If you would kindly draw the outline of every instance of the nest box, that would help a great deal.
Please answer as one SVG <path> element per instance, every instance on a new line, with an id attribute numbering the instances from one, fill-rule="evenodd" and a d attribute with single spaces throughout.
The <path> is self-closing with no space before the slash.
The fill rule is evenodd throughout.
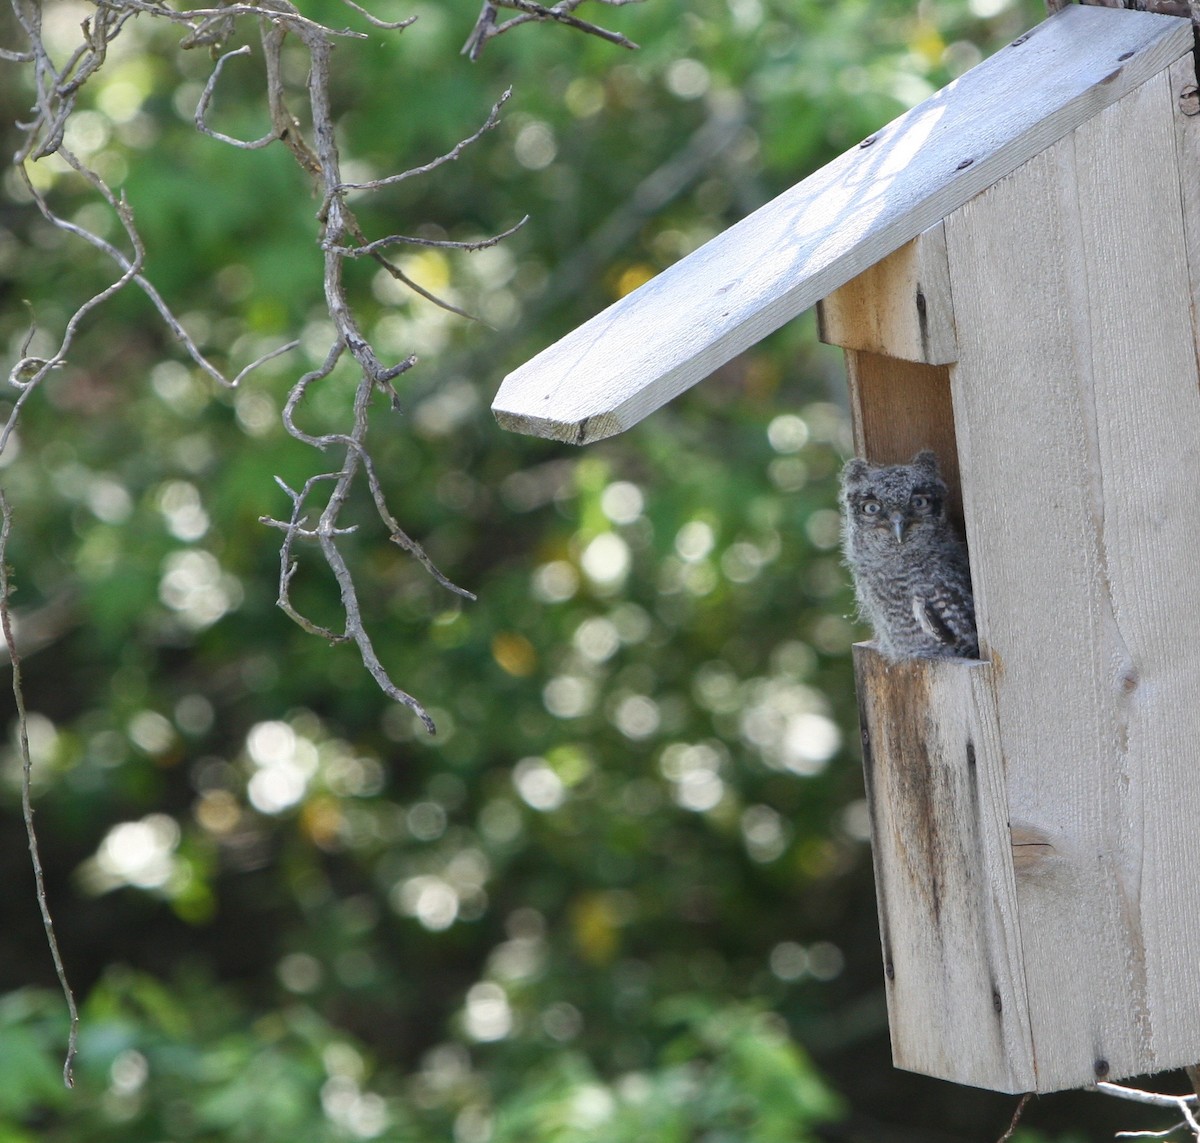
<path id="1" fill-rule="evenodd" d="M 1070 6 L 553 345 L 505 379 L 493 408 L 503 427 L 582 444 L 625 429 L 797 314 L 818 304 L 823 339 L 845 348 L 857 451 L 875 462 L 897 462 L 932 446 L 959 501 L 969 550 L 983 658 L 888 664 L 867 644 L 854 648 L 893 1051 L 898 1067 L 1004 1091 L 1046 1091 L 1194 1064 L 1200 1057 L 1200 820 L 1192 800 L 1200 770 L 1200 518 L 1189 491 L 1200 488 L 1200 134 L 1191 24 L 1172 17 L 1101 7 Z"/>

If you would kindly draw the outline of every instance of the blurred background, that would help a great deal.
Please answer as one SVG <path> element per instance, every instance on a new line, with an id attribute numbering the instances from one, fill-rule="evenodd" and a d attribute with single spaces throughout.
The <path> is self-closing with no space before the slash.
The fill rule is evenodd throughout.
<path id="1" fill-rule="evenodd" d="M 375 178 L 430 160 L 476 129 L 504 88 L 514 87 L 500 127 L 439 171 L 355 201 L 369 238 L 395 232 L 471 241 L 532 218 L 513 239 L 474 254 L 407 248 L 399 262 L 414 280 L 483 320 L 468 322 L 400 289 L 375 266 L 348 266 L 350 296 L 380 351 L 422 360 L 398 381 L 402 410 L 373 409 L 374 454 L 396 517 L 479 602 L 462 603 L 386 540 L 362 488 L 348 511 L 362 527 L 344 543 L 378 650 L 394 678 L 433 710 L 436 737 L 382 695 L 352 650 L 305 635 L 276 608 L 279 535 L 257 521 L 290 510 L 275 475 L 296 487 L 329 462 L 285 435 L 279 417 L 289 387 L 330 345 L 311 186 L 283 147 L 241 152 L 197 133 L 191 120 L 213 60 L 146 15 L 128 24 L 68 125 L 68 142 L 128 198 L 148 249 L 147 272 L 205 349 L 235 371 L 264 348 L 298 336 L 302 346 L 224 392 L 190 365 L 142 295 L 126 289 L 86 321 L 72 358 L 29 402 L 0 474 L 16 518 L 10 547 L 26 680 L 35 805 L 50 902 L 83 1017 L 75 1091 L 61 1084 L 67 1020 L 42 931 L 20 809 L 20 766 L 8 697 L 0 790 L 0 1143 L 385 1142 L 995 1141 L 1008 1126 L 1016 1100 L 894 1071 L 890 1062 L 849 653 L 858 629 L 838 548 L 834 477 L 849 448 L 839 353 L 818 344 L 809 313 L 625 435 L 582 450 L 500 432 L 488 410 L 501 377 L 538 350 L 961 73 L 1043 16 L 1035 0 L 695 0 L 580 11 L 642 45 L 635 54 L 561 26 L 527 25 L 489 43 L 476 64 L 458 54 L 479 11 L 476 1 L 379 0 L 380 18 L 419 17 L 404 33 L 380 31 L 332 0 L 311 0 L 306 14 L 368 33 L 335 49 L 333 93 L 347 178 Z M 79 302 L 113 276 L 91 249 L 43 222 L 10 170 L 0 200 L 0 336 L 10 368 L 35 317 L 48 346 Z M 1031 1102 L 1019 1141 L 1107 1139 L 1119 1127 L 1163 1127 L 1157 1113 L 1077 1093 Z M 267 131 L 258 47 L 225 69 L 210 119 L 220 131 L 250 139 Z M 34 174 L 61 213 L 117 239 L 112 217 L 83 183 L 47 161 Z M 301 419 L 312 432 L 345 429 L 354 385 L 349 370 L 315 389 Z M 339 626 L 337 586 L 315 563 L 303 564 L 295 600 L 315 620 Z M 8 62 L 0 100 L 8 154 L 32 97 L 30 69 Z M 78 42 L 88 4 L 47 3 L 46 40 L 63 60 Z M 297 48 L 287 79 L 300 96 L 307 59 Z"/>

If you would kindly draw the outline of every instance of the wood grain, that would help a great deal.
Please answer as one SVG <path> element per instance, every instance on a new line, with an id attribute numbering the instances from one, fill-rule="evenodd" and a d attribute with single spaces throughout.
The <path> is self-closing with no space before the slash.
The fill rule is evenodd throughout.
<path id="1" fill-rule="evenodd" d="M 897 1066 L 961 1082 L 1011 1092 L 1032 1090 L 1036 1076 L 1015 916 L 1016 889 L 1010 852 L 1002 754 L 989 664 L 956 660 L 921 660 L 890 664 L 870 644 L 854 647 L 867 796 L 871 813 L 874 860 L 893 1056 Z"/>
<path id="2" fill-rule="evenodd" d="M 1138 12 L 1073 5 L 1049 19 L 856 147 L 747 217 L 539 354 L 504 380 L 492 409 L 504 428 L 582 444 L 624 430 L 917 235 L 1191 49 L 1191 25 L 1185 21 Z"/>
<path id="3" fill-rule="evenodd" d="M 957 352 L 943 224 L 939 222 L 817 303 L 818 324 L 821 340 L 844 348 L 882 354 L 905 361 L 941 365 L 955 361 Z"/>
<path id="4" fill-rule="evenodd" d="M 1039 1091 L 1192 1064 L 1200 1055 L 1200 912 L 1193 906 L 1200 838 L 1187 794 L 1195 771 L 1200 676 L 1199 529 L 1187 489 L 1200 481 L 1200 380 L 1190 306 L 1180 183 L 1197 175 L 1177 169 L 1175 95 L 1164 71 L 945 220 L 960 357 L 951 374 L 965 512 L 983 653 L 992 663 L 1011 822 L 1039 851 L 1017 868 L 1017 915 Z"/>
<path id="5" fill-rule="evenodd" d="M 1193 57 L 1184 56 L 1168 69 L 1172 91 L 1176 99 L 1175 130 L 1184 230 L 1190 275 L 1193 328 L 1196 344 L 1200 347 L 1200 114 L 1186 114 L 1184 106 L 1191 110 L 1197 106 L 1197 74 Z"/>

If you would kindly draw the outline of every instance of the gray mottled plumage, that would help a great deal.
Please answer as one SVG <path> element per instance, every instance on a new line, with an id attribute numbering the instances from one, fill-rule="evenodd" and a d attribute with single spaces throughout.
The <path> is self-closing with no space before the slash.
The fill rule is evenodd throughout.
<path id="1" fill-rule="evenodd" d="M 977 658 L 979 651 L 966 548 L 945 516 L 946 486 L 939 473 L 936 455 L 928 449 L 917 454 L 908 465 L 877 466 L 860 459 L 851 459 L 842 470 L 843 552 L 853 575 L 860 612 L 873 627 L 880 650 L 891 660 L 955 656 Z"/>

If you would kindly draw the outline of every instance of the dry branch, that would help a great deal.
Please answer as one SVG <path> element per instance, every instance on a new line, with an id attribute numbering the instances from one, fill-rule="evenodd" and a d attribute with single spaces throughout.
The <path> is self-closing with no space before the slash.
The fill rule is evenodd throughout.
<path id="1" fill-rule="evenodd" d="M 388 505 L 367 446 L 367 409 L 376 391 L 398 404 L 393 382 L 417 362 L 413 355 L 386 363 L 361 327 L 343 281 L 342 264 L 349 258 L 370 257 L 419 295 L 455 312 L 462 312 L 418 286 L 381 254 L 386 247 L 400 243 L 435 244 L 430 240 L 394 235 L 368 242 L 346 200 L 350 192 L 384 188 L 451 162 L 499 122 L 500 110 L 512 92 L 501 95 L 480 127 L 436 159 L 368 183 L 343 181 L 329 93 L 331 53 L 335 38 L 362 38 L 357 30 L 329 28 L 304 15 L 288 0 L 175 10 L 153 0 L 102 3 L 84 29 L 84 42 L 63 66 L 56 68 L 42 39 L 41 7 L 32 0 L 11 0 L 31 50 L 6 53 L 5 59 L 33 62 L 37 76 L 35 112 L 16 163 L 32 201 L 50 224 L 87 242 L 113 262 L 119 275 L 105 288 L 76 308 L 58 348 L 46 358 L 24 356 L 11 368 L 10 381 L 21 391 L 0 436 L 0 452 L 8 441 L 26 401 L 48 374 L 66 364 L 82 319 L 130 283 L 143 290 L 192 361 L 219 384 L 233 387 L 258 365 L 295 347 L 295 341 L 266 353 L 230 378 L 207 358 L 142 271 L 146 253 L 130 205 L 112 191 L 101 177 L 63 144 L 64 131 L 81 87 L 103 62 L 109 44 L 134 14 L 166 21 L 183 29 L 182 47 L 204 45 L 217 51 L 244 18 L 258 21 L 270 129 L 257 139 L 241 140 L 220 131 L 209 122 L 212 100 L 229 61 L 253 54 L 247 45 L 217 55 L 193 116 L 199 133 L 241 150 L 257 150 L 280 140 L 315 183 L 325 299 L 336 337 L 324 365 L 295 381 L 284 409 L 284 425 L 294 438 L 319 450 L 341 449 L 341 466 L 308 479 L 298 492 L 284 487 L 293 504 L 287 521 L 264 520 L 284 530 L 278 604 L 300 627 L 324 637 L 355 642 L 367 668 L 387 695 L 411 708 L 432 732 L 433 725 L 422 705 L 390 679 L 365 628 L 352 573 L 336 544 L 348 532 L 337 521 L 357 482 L 363 479 L 389 540 L 407 551 L 444 587 L 466 598 L 475 597 L 452 583 L 398 523 Z M 62 158 L 107 203 L 122 224 L 125 249 L 59 215 L 28 173 L 28 164 L 52 153 Z M 354 361 L 360 375 L 354 398 L 353 426 L 349 432 L 315 436 L 297 429 L 294 412 L 311 386 L 325 379 L 345 356 Z M 345 631 L 334 633 L 302 616 L 291 602 L 290 593 L 304 541 L 314 545 L 337 584 L 346 617 Z M 308 133 L 290 108 L 281 59 L 286 38 L 301 42 L 310 60 L 306 90 Z M 412 20 L 380 21 L 352 0 L 346 6 L 376 27 L 401 32 Z M 466 250 L 490 247 L 517 228 L 474 242 L 442 242 L 437 245 Z"/>
<path id="2" fill-rule="evenodd" d="M 479 16 L 461 52 L 473 60 L 478 59 L 488 41 L 524 23 L 551 21 L 557 22 L 630 50 L 636 50 L 637 45 L 623 35 L 572 15 L 585 0 L 562 0 L 551 7 L 529 0 L 485 0 Z M 500 9 L 516 10 L 519 14 L 497 24 L 497 19 Z M 642 0 L 599 0 L 598 2 L 617 7 Z"/>
<path id="3" fill-rule="evenodd" d="M 58 944 L 54 923 L 49 908 L 34 819 L 32 800 L 32 762 L 28 734 L 28 724 L 21 670 L 21 659 L 14 636 L 10 603 L 12 589 L 7 561 L 7 549 L 12 523 L 12 509 L 4 493 L 0 490 L 0 623 L 11 666 L 13 694 L 17 718 L 17 734 L 18 750 L 22 765 L 21 793 L 23 817 L 34 876 L 36 896 L 51 957 L 67 1006 L 69 1018 L 68 1042 L 63 1067 L 63 1079 L 67 1087 L 74 1087 L 73 1065 L 77 1050 L 79 1018 L 75 997 L 67 975 Z"/>
<path id="4" fill-rule="evenodd" d="M 493 246 L 524 224 L 525 219 L 494 237 L 466 242 L 412 238 L 398 233 L 369 241 L 347 203 L 348 193 L 382 189 L 450 163 L 496 126 L 510 90 L 498 99 L 480 127 L 433 160 L 367 183 L 349 183 L 343 179 L 329 94 L 331 52 L 336 39 L 366 39 L 360 30 L 328 27 L 302 14 L 291 0 L 175 9 L 155 0 L 95 0 L 94 12 L 81 24 L 81 42 L 61 64 L 54 61 L 43 36 L 41 0 L 9 0 L 26 47 L 0 49 L 0 61 L 32 69 L 33 104 L 28 121 L 16 125 L 22 139 L 12 162 L 30 200 L 49 225 L 91 246 L 115 267 L 111 282 L 73 308 L 57 346 L 46 357 L 29 354 L 37 326 L 34 319 L 7 380 L 19 392 L 0 431 L 0 454 L 9 444 L 23 408 L 49 374 L 67 365 L 86 317 L 130 284 L 142 290 L 193 364 L 219 385 L 234 387 L 265 362 L 297 347 L 296 340 L 272 349 L 230 376 L 209 359 L 143 271 L 146 252 L 131 205 L 63 141 L 80 92 L 105 61 L 109 47 L 131 20 L 141 16 L 180 29 L 180 48 L 207 48 L 215 62 L 193 113 L 199 134 L 241 150 L 258 150 L 280 141 L 312 179 L 319 202 L 317 239 L 323 258 L 323 290 L 335 337 L 321 365 L 299 377 L 292 385 L 281 418 L 291 437 L 322 452 L 338 451 L 340 463 L 309 477 L 298 491 L 276 478 L 292 505 L 287 520 L 262 517 L 262 523 L 282 531 L 277 605 L 304 630 L 333 642 L 354 642 L 365 667 L 385 694 L 412 710 L 431 734 L 436 729 L 422 703 L 394 683 L 376 651 L 363 619 L 353 575 L 338 542 L 356 529 L 339 523 L 353 490 L 363 481 L 388 540 L 410 554 L 444 589 L 472 601 L 476 597 L 447 578 L 392 514 L 367 441 L 370 404 L 381 393 L 397 408 L 399 398 L 392 383 L 416 364 L 415 354 L 389 364 L 380 358 L 360 324 L 342 278 L 345 260 L 369 256 L 414 293 L 466 318 L 467 314 L 423 289 L 383 256 L 382 250 L 401 243 L 471 251 Z M 72 1020 L 63 1077 L 71 1085 L 79 1016 L 59 952 L 45 893 L 30 796 L 30 759 L 19 657 L 12 637 L 8 572 L 4 559 L 11 522 L 9 504 L 0 490 L 0 621 L 12 664 L 19 745 L 24 768 L 23 803 L 38 898 L 50 950 Z M 241 140 L 210 125 L 211 102 L 229 61 L 254 54 L 248 45 L 221 52 L 241 22 L 257 23 L 270 128 L 257 139 Z M 116 243 L 59 213 L 30 173 L 30 165 L 51 155 L 63 161 L 117 217 L 123 237 Z M 527 0 L 499 0 L 486 5 L 466 50 L 474 59 L 489 39 L 523 23 L 553 21 L 631 49 L 630 40 L 572 15 L 584 0 L 564 0 L 550 7 Z M 315 435 L 296 425 L 296 414 L 306 395 L 347 359 L 358 369 L 349 431 Z M 341 631 L 313 622 L 293 605 L 291 594 L 304 543 L 317 550 L 338 587 L 345 621 Z M 289 107 L 282 63 L 283 45 L 289 37 L 301 44 L 310 59 L 306 87 L 308 132 Z M 415 20 L 382 21 L 354 0 L 341 1 L 374 28 L 400 32 Z M 494 21 L 501 7 L 518 12 L 502 24 Z M 599 0 L 613 7 L 637 0 Z"/>
<path id="5" fill-rule="evenodd" d="M 1095 1085 L 1095 1090 L 1110 1096 L 1132 1102 L 1177 1110 L 1183 1117 L 1183 1121 L 1162 1132 L 1123 1132 L 1120 1137 L 1164 1137 L 1184 1128 L 1190 1131 L 1194 1139 L 1200 1142 L 1200 1124 L 1193 1109 L 1200 1103 L 1200 1098 L 1195 1094 L 1179 1096 L 1147 1091 L 1107 1082 L 1100 1082 Z"/>

